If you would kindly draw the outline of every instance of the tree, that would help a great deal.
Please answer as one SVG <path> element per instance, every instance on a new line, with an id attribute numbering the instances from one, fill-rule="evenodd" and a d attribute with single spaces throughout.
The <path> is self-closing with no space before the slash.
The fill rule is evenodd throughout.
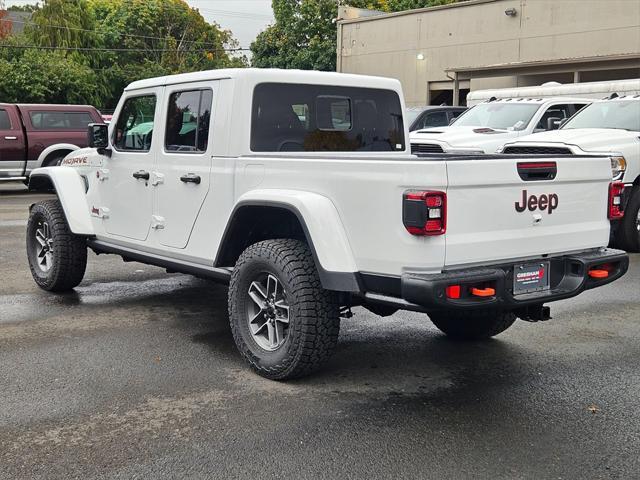
<path id="1" fill-rule="evenodd" d="M 434 6 L 444 5 L 452 3 L 457 0 L 388 0 L 389 7 L 390 11 L 399 11 L 429 7 Z"/>
<path id="2" fill-rule="evenodd" d="M 230 33 L 215 24 L 207 23 L 197 9 L 190 8 L 184 0 L 43 0 L 42 6 L 33 10 L 32 18 L 23 35 L 10 35 L 0 41 L 0 101 L 21 101 L 91 103 L 101 108 L 114 108 L 126 84 L 139 79 L 200 70 L 246 65 L 246 58 L 229 52 L 239 46 Z M 41 49 L 24 49 L 28 45 L 33 45 Z M 75 74 L 76 83 L 66 72 Z M 56 88 L 54 81 L 59 83 L 63 89 Z M 30 84 L 28 69 L 32 69 Z"/>
<path id="3" fill-rule="evenodd" d="M 41 7 L 37 1 L 35 4 L 17 5 L 13 5 L 7 8 L 8 11 L 23 12 L 32 13 L 36 11 Z"/>
<path id="4" fill-rule="evenodd" d="M 245 66 L 246 58 L 230 56 L 227 50 L 239 47 L 230 32 L 222 29 L 218 25 L 207 23 L 197 9 L 192 9 L 182 0 L 89 0 L 90 7 L 95 14 L 99 33 L 105 49 L 123 49 L 124 51 L 106 53 L 99 58 L 98 67 L 103 73 L 104 82 L 112 87 L 113 93 L 109 106 L 113 106 L 124 86 L 132 81 L 144 78 L 200 70 Z"/>
<path id="5" fill-rule="evenodd" d="M 60 52 L 52 52 L 34 49 L 24 50 L 17 50 L 0 59 L 0 76 L 3 80 L 0 84 L 0 101 L 15 103 L 46 103 L 99 104 L 101 99 L 99 91 L 96 87 L 97 83 L 96 74 L 87 66 L 81 64 Z"/>
<path id="6" fill-rule="evenodd" d="M 36 45 L 44 47 L 56 47 L 89 48 L 95 47 L 99 45 L 98 37 L 95 31 L 96 24 L 95 17 L 86 0 L 46 0 L 40 9 L 35 10 L 29 23 L 25 29 L 25 35 Z"/>
<path id="7" fill-rule="evenodd" d="M 291 68 L 302 69 L 334 71 L 336 60 L 336 22 L 338 3 L 334 0 L 272 0 L 275 22 L 260 33 L 251 45 L 253 55 L 252 64 L 257 67 Z M 377 9 L 387 12 L 451 3 L 455 0 L 344 0 L 339 3 L 360 8 Z"/>

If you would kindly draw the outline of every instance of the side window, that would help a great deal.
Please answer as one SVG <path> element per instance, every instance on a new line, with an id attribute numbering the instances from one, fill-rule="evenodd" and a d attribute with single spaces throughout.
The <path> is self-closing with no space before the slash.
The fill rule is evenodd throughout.
<path id="1" fill-rule="evenodd" d="M 11 128 L 11 123 L 8 114 L 6 110 L 0 109 L 0 130 L 10 130 Z"/>
<path id="2" fill-rule="evenodd" d="M 547 130 L 548 126 L 548 118 L 558 118 L 561 120 L 568 118 L 576 111 L 574 105 L 570 104 L 551 105 L 544 113 L 533 131 L 543 131 Z"/>
<path id="3" fill-rule="evenodd" d="M 70 129 L 82 130 L 86 130 L 88 124 L 95 122 L 89 113 L 81 112 L 67 112 L 66 115 L 67 122 Z"/>
<path id="4" fill-rule="evenodd" d="M 155 95 L 143 95 L 145 96 L 131 97 L 126 100 L 118 118 L 114 134 L 114 147 L 119 150 L 146 151 L 150 149 L 152 139 L 156 101 Z"/>
<path id="5" fill-rule="evenodd" d="M 308 129 L 310 125 L 309 106 L 306 104 L 293 104 L 292 108 L 294 112 L 300 121 L 304 126 L 305 129 Z"/>
<path id="6" fill-rule="evenodd" d="M 325 96 L 321 95 L 316 98 L 316 112 L 318 125 L 318 129 L 324 131 L 349 131 L 352 127 L 352 111 L 350 98 L 334 96 Z"/>
<path id="7" fill-rule="evenodd" d="M 33 128 L 37 130 L 85 130 L 88 124 L 93 122 L 91 115 L 86 112 L 43 111 L 34 111 L 29 113 Z"/>
<path id="8" fill-rule="evenodd" d="M 172 93 L 169 98 L 165 136 L 165 149 L 170 152 L 202 152 L 207 151 L 211 111 L 212 97 L 212 90 L 193 90 Z"/>
<path id="9" fill-rule="evenodd" d="M 450 113 L 449 111 L 449 116 L 448 125 L 451 125 L 455 119 L 456 120 L 462 113 L 465 113 L 462 111 L 451 111 Z"/>
<path id="10" fill-rule="evenodd" d="M 422 126 L 421 128 L 437 127 L 444 126 L 448 125 L 447 114 L 443 111 L 441 112 L 434 112 L 428 113 L 423 117 Z"/>

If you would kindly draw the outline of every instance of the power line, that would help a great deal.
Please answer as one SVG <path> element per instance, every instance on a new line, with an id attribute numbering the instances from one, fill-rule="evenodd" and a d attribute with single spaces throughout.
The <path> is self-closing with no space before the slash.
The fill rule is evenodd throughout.
<path id="1" fill-rule="evenodd" d="M 179 49 L 168 49 L 146 48 L 135 49 L 133 48 L 112 48 L 90 47 L 69 47 L 49 46 L 27 45 L 14 45 L 0 44 L 0 48 L 34 49 L 54 50 L 75 51 L 92 51 L 115 52 L 175 52 Z M 250 51 L 250 48 L 237 47 L 239 48 L 205 49 L 188 50 L 187 53 L 204 53 L 227 52 Z"/>

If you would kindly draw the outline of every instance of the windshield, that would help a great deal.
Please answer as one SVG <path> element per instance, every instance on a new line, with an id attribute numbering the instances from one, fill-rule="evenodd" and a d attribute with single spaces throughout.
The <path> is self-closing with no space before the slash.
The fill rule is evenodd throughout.
<path id="1" fill-rule="evenodd" d="M 459 116 L 455 122 L 454 126 L 490 127 L 496 129 L 520 130 L 525 129 L 540 105 L 535 104 L 499 103 L 486 103 L 477 105 Z"/>
<path id="2" fill-rule="evenodd" d="M 584 108 L 568 121 L 562 128 L 567 129 L 590 128 L 600 128 L 621 129 L 633 131 L 640 131 L 640 100 L 607 101 L 594 103 Z"/>

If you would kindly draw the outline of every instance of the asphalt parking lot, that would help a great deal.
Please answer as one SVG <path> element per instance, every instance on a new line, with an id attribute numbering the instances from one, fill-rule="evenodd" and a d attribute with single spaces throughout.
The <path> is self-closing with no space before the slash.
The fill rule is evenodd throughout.
<path id="1" fill-rule="evenodd" d="M 40 291 L 31 280 L 23 247 L 28 204 L 40 198 L 15 186 L 0 185 L 0 478 L 405 478 L 580 479 L 639 478 L 640 462 L 640 255 L 633 256 L 630 271 L 622 281 L 553 306 L 554 321 L 535 324 L 520 322 L 493 341 L 481 343 L 454 343 L 441 336 L 424 315 L 403 312 L 384 319 L 357 308 L 354 318 L 343 321 L 338 351 L 326 369 L 312 377 L 287 383 L 268 382 L 249 371 L 235 350 L 226 315 L 226 288 L 211 283 L 140 264 L 122 262 L 119 257 L 90 255 L 86 278 L 73 294 L 55 295 Z"/>

